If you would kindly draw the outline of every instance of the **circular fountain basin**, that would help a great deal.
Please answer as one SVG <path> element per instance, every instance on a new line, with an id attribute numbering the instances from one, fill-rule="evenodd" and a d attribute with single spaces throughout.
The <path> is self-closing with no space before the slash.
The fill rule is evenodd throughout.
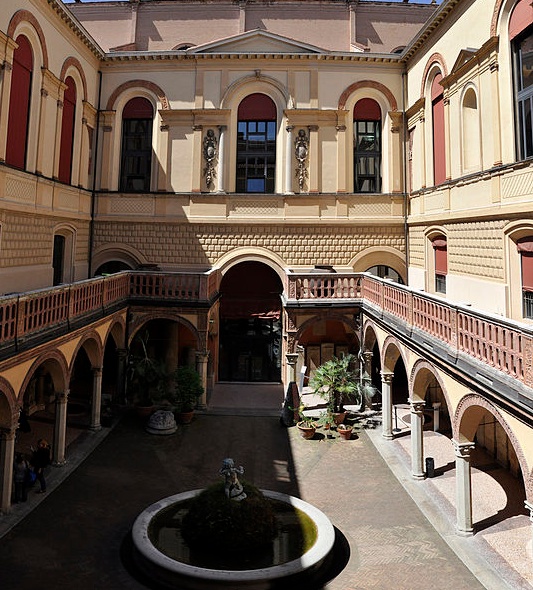
<path id="1" fill-rule="evenodd" d="M 198 494 L 203 490 L 194 490 L 165 498 L 151 505 L 138 516 L 133 526 L 132 533 L 134 556 L 139 567 L 150 579 L 169 587 L 177 587 L 189 590 L 206 590 L 212 588 L 247 588 L 257 590 L 275 587 L 276 583 L 304 579 L 322 566 L 332 551 L 335 540 L 335 533 L 333 525 L 323 512 L 310 504 L 295 497 L 267 490 L 261 490 L 265 497 L 275 501 L 286 503 L 295 509 L 304 512 L 316 527 L 316 539 L 312 546 L 296 559 L 275 565 L 253 569 L 236 570 L 204 568 L 171 558 L 156 547 L 150 537 L 150 524 L 162 511 L 189 500 Z"/>

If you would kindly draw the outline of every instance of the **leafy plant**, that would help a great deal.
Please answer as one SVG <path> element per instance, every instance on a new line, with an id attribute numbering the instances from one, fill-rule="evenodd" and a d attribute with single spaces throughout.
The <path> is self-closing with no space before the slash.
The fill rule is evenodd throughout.
<path id="1" fill-rule="evenodd" d="M 356 357 L 351 354 L 346 354 L 339 358 L 335 357 L 319 366 L 310 381 L 310 385 L 314 393 L 323 399 L 327 401 L 327 409 L 331 414 L 343 411 L 344 402 L 349 400 L 355 403 L 361 403 L 362 395 L 362 387 L 359 381 L 359 372 L 356 361 Z"/>
<path id="2" fill-rule="evenodd" d="M 128 372 L 127 379 L 129 392 L 133 395 L 134 402 L 143 406 L 149 406 L 160 400 L 165 399 L 172 403 L 173 392 L 171 385 L 173 372 L 168 369 L 165 360 L 150 355 L 149 350 L 149 334 L 146 332 L 136 340 L 135 352 L 131 353 L 128 360 Z"/>
<path id="3" fill-rule="evenodd" d="M 306 408 L 305 404 L 301 404 L 298 409 L 299 419 L 298 423 L 304 427 L 311 428 L 316 426 L 316 418 L 312 416 L 306 415 L 304 412 Z"/>
<path id="4" fill-rule="evenodd" d="M 193 367 L 187 366 L 182 366 L 177 368 L 174 374 L 174 379 L 175 393 L 174 398 L 178 411 L 183 412 L 187 412 L 193 410 L 204 391 L 200 375 Z"/>

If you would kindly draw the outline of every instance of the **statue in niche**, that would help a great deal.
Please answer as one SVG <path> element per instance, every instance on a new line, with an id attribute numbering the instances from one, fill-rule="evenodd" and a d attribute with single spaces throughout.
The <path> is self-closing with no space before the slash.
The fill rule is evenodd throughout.
<path id="1" fill-rule="evenodd" d="M 238 478 L 238 475 L 242 475 L 244 473 L 244 469 L 242 466 L 236 467 L 232 458 L 225 458 L 219 473 L 225 477 L 225 491 L 226 497 L 232 500 L 240 501 L 246 498 L 247 496 L 243 489 L 243 487 Z"/>
<path id="2" fill-rule="evenodd" d="M 212 186 L 214 178 L 216 177 L 216 172 L 214 163 L 217 157 L 217 139 L 213 130 L 209 128 L 203 141 L 203 153 L 206 164 L 204 171 L 207 187 Z"/>
<path id="3" fill-rule="evenodd" d="M 308 175 L 307 166 L 309 143 L 309 139 L 304 129 L 300 129 L 297 137 L 295 141 L 295 155 L 297 163 L 296 176 L 298 179 L 298 183 L 300 190 L 302 190 L 306 179 Z"/>

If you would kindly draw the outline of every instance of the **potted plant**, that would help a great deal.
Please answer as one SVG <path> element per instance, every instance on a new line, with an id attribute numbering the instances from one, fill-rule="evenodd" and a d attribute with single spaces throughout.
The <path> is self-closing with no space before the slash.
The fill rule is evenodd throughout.
<path id="1" fill-rule="evenodd" d="M 314 436 L 316 431 L 317 425 L 315 421 L 315 418 L 304 414 L 305 406 L 301 405 L 298 410 L 299 414 L 299 420 L 297 423 L 297 427 L 300 434 L 304 439 L 312 439 Z"/>
<path id="2" fill-rule="evenodd" d="M 342 423 L 337 426 L 337 431 L 341 439 L 346 440 L 350 440 L 352 436 L 353 427 L 354 426 Z"/>
<path id="3" fill-rule="evenodd" d="M 147 331 L 143 336 L 137 339 L 135 351 L 130 354 L 128 361 L 127 385 L 129 394 L 133 396 L 133 402 L 141 416 L 149 416 L 154 412 L 156 404 L 165 399 L 172 403 L 173 390 L 171 389 L 172 373 L 168 368 L 165 361 L 150 354 L 148 342 L 149 336 Z"/>
<path id="4" fill-rule="evenodd" d="M 347 354 L 340 357 L 334 357 L 317 368 L 310 382 L 314 394 L 326 401 L 326 409 L 329 419 L 333 416 L 333 423 L 340 424 L 344 420 L 345 414 L 344 403 L 349 400 L 360 405 L 362 397 L 362 386 L 359 381 L 359 373 L 355 355 Z"/>
<path id="5" fill-rule="evenodd" d="M 174 394 L 173 398 L 175 403 L 177 419 L 182 423 L 188 423 L 192 421 L 194 410 L 204 390 L 200 376 L 196 370 L 192 367 L 186 365 L 177 368 L 174 375 Z"/>

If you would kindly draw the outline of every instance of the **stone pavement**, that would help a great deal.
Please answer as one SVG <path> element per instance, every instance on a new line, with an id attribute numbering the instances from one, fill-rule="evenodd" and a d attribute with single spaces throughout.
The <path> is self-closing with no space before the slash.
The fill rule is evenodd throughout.
<path id="1" fill-rule="evenodd" d="M 394 475 L 372 441 L 377 431 L 360 431 L 353 441 L 330 440 L 319 433 L 311 442 L 301 439 L 296 428 L 283 428 L 277 416 L 231 415 L 227 409 L 220 414 L 199 414 L 191 425 L 181 426 L 174 435 L 162 437 L 146 433 L 139 418 L 127 412 L 113 428 L 80 435 L 68 450 L 68 466 L 50 469 L 48 493 L 42 496 L 33 492 L 27 505 L 16 505 L 10 515 L 0 516 L 0 588 L 4 590 L 72 590 L 141 590 L 155 587 L 136 573 L 130 559 L 129 531 L 137 515 L 150 504 L 163 497 L 216 482 L 222 459 L 230 456 L 245 467 L 245 478 L 260 487 L 295 495 L 317 506 L 330 517 L 339 534 L 333 580 L 317 580 L 314 590 L 448 589 L 461 590 L 518 588 L 484 561 L 473 544 L 450 533 L 449 523 L 440 523 L 442 537 L 419 508 L 431 513 L 431 504 L 416 486 L 413 498 L 396 477 L 409 487 L 409 479 L 392 457 L 388 459 Z M 450 546 L 460 553 L 476 576 L 457 556 Z"/>

